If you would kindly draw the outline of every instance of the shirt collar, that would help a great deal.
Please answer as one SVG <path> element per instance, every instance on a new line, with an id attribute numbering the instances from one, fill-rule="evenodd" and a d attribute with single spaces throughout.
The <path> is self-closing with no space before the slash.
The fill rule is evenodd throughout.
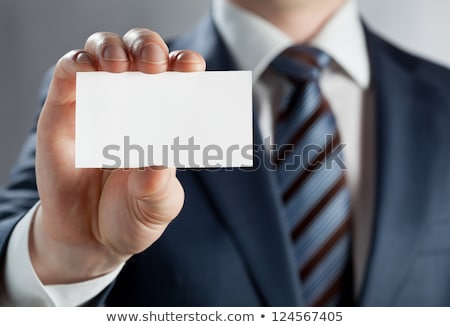
<path id="1" fill-rule="evenodd" d="M 253 82 L 256 82 L 274 58 L 285 49 L 293 44 L 293 40 L 282 31 L 258 15 L 234 5 L 226 0 L 214 0 L 212 8 L 213 18 L 219 31 L 237 64 L 240 69 L 253 71 Z M 370 71 L 364 31 L 359 16 L 357 6 L 354 0 L 349 0 L 328 21 L 319 33 L 310 43 L 328 53 L 350 77 L 363 89 L 368 87 L 370 79 Z"/>

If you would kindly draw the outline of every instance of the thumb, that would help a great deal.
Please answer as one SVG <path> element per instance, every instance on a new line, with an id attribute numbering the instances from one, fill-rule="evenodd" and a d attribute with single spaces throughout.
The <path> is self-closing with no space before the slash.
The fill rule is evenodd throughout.
<path id="1" fill-rule="evenodd" d="M 135 213 L 136 216 L 140 216 L 139 219 L 147 225 L 158 225 L 165 226 L 180 213 L 184 200 L 184 190 L 176 176 L 176 168 L 152 167 L 147 167 L 149 168 L 133 170 L 128 181 L 129 192 L 133 197 L 137 207 Z"/>

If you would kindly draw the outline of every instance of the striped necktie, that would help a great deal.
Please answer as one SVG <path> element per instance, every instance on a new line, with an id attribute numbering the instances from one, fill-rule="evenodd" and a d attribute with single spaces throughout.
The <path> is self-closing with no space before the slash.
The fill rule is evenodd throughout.
<path id="1" fill-rule="evenodd" d="M 278 179 L 286 218 L 290 230 L 298 272 L 304 291 L 303 296 L 308 306 L 332 306 L 344 304 L 343 296 L 352 296 L 350 291 L 346 286 L 350 270 L 350 228 L 351 212 L 349 192 L 346 183 L 343 164 L 340 154 L 343 148 L 337 128 L 335 119 L 327 101 L 321 94 L 318 81 L 321 70 L 331 63 L 331 58 L 319 49 L 303 46 L 296 46 L 288 49 L 275 59 L 271 65 L 272 69 L 286 77 L 293 85 L 291 92 L 283 101 L 276 122 L 275 138 L 278 145 L 276 162 Z"/>

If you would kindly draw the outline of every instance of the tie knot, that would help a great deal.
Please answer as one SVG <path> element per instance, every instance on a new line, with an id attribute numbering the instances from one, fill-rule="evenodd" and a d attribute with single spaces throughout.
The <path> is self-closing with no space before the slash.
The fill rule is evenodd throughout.
<path id="1" fill-rule="evenodd" d="M 297 45 L 288 48 L 284 51 L 271 63 L 271 67 L 281 74 L 291 79 L 304 81 L 305 80 L 318 80 L 321 70 L 327 67 L 331 62 L 331 58 L 324 52 L 317 48 L 303 45 Z"/>

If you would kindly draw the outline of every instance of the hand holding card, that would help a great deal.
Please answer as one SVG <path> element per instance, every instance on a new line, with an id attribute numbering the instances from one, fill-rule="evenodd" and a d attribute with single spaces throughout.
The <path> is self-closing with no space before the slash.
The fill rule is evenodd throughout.
<path id="1" fill-rule="evenodd" d="M 99 71 L 118 73 L 133 71 L 149 74 L 156 74 L 168 71 L 197 72 L 205 70 L 206 65 L 202 57 L 193 51 L 178 51 L 170 53 L 167 46 L 157 33 L 143 29 L 133 29 L 123 37 L 110 33 L 97 33 L 91 36 L 82 50 L 74 50 L 62 57 L 56 65 L 46 101 L 39 119 L 37 131 L 36 174 L 40 202 L 30 233 L 30 257 L 35 271 L 43 284 L 62 284 L 82 281 L 103 275 L 115 269 L 132 255 L 144 250 L 157 240 L 171 221 L 177 216 L 184 202 L 184 191 L 175 174 L 175 168 L 118 169 L 114 170 L 75 168 L 75 135 L 76 73 Z M 104 101 L 115 95 L 107 92 Z M 177 93 L 171 92 L 170 97 L 177 97 Z M 149 90 L 139 90 L 147 95 Z M 103 119 L 109 120 L 106 113 Z M 101 135 L 100 127 L 97 135 Z"/>

